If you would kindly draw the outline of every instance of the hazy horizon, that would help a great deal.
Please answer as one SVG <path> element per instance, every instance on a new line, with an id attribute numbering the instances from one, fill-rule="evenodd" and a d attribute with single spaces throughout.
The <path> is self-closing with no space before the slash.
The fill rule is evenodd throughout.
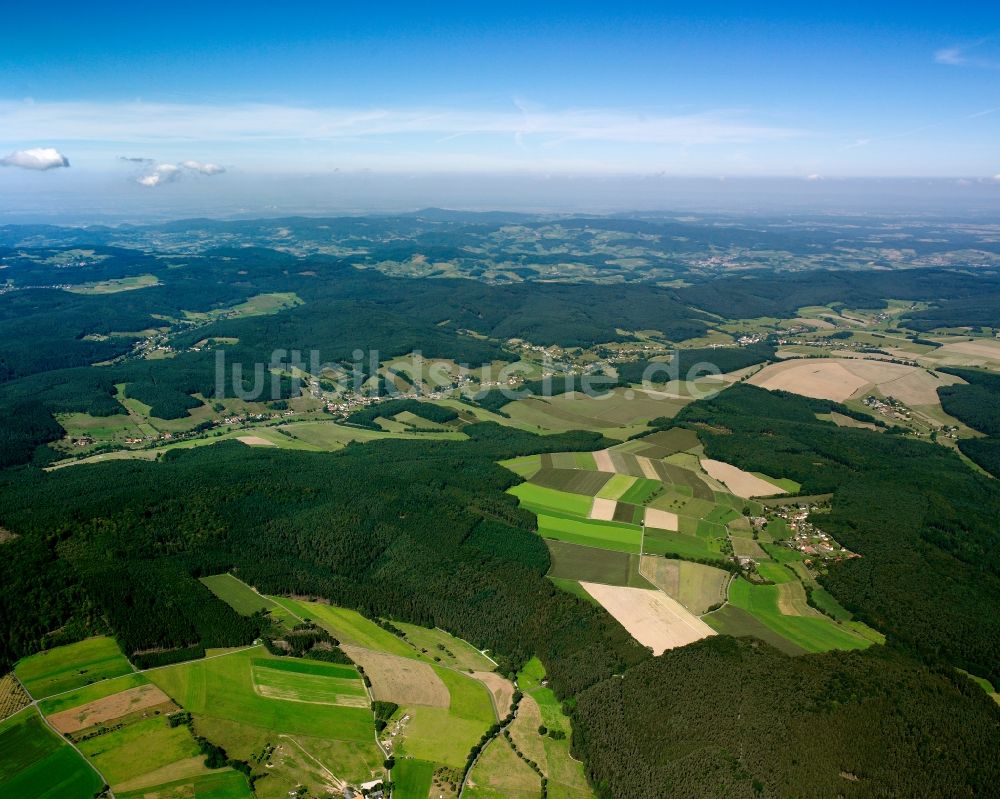
<path id="1" fill-rule="evenodd" d="M 391 3 L 372 8 L 283 6 L 280 15 L 264 4 L 244 3 L 238 13 L 210 4 L 141 8 L 111 2 L 98 10 L 64 6 L 42 20 L 26 5 L 5 10 L 0 57 L 0 219 L 82 221 L 403 210 L 433 205 L 539 211 L 712 210 L 987 212 L 1000 200 L 1000 12 L 982 7 L 936 9 L 839 5 L 833 8 L 723 4 L 694 9 L 623 3 L 610 10 L 583 5 L 436 6 L 433 13 Z"/>

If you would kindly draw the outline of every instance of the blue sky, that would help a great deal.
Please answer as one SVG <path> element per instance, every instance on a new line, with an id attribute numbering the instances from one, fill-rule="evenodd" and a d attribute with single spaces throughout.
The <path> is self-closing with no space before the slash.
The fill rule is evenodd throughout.
<path id="1" fill-rule="evenodd" d="M 121 4 L 112 3 L 7 7 L 0 28 L 0 155 L 53 147 L 72 168 L 44 170 L 69 184 L 88 176 L 123 180 L 145 189 L 196 181 L 203 186 L 241 176 L 311 176 L 349 172 L 708 176 L 820 179 L 883 176 L 964 177 L 987 182 L 1000 174 L 1000 11 L 983 4 L 629 4 L 464 4 L 222 3 Z M 0 169 L 0 184 L 30 185 L 42 170 Z"/>

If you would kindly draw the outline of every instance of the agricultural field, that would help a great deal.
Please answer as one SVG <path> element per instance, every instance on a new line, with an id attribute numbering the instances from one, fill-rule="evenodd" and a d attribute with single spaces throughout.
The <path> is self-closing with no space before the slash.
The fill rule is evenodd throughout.
<path id="1" fill-rule="evenodd" d="M 526 509 L 536 513 L 539 534 L 548 541 L 553 562 L 548 576 L 566 590 L 585 598 L 594 599 L 579 587 L 579 581 L 648 588 L 649 582 L 637 573 L 637 556 L 643 554 L 698 560 L 725 560 L 732 554 L 735 538 L 743 535 L 750 542 L 750 524 L 742 513 L 761 513 L 760 504 L 731 494 L 701 468 L 699 439 L 691 430 L 675 429 L 657 433 L 596 452 L 547 454 L 508 462 L 527 480 L 509 490 Z M 785 490 L 759 476 L 733 469 L 740 479 L 765 487 L 768 494 Z M 708 607 L 694 602 L 700 613 Z"/>
<path id="2" fill-rule="evenodd" d="M 159 285 L 159 280 L 155 275 L 145 274 L 101 281 L 74 285 L 64 289 L 69 292 L 84 295 L 95 295 L 112 294 L 126 291 L 130 291 Z"/>
<path id="3" fill-rule="evenodd" d="M 593 799 L 593 794 L 584 774 L 583 765 L 570 754 L 571 727 L 569 718 L 563 714 L 561 704 L 550 689 L 543 684 L 545 676 L 544 668 L 538 658 L 532 658 L 517 675 L 518 687 L 524 693 L 517 717 L 509 729 L 512 743 L 528 758 L 535 761 L 548 781 L 548 796 L 560 799 Z M 547 733 L 541 736 L 538 729 L 543 725 Z"/>
<path id="4" fill-rule="evenodd" d="M 496 737 L 487 745 L 469 774 L 463 796 L 473 799 L 536 799 L 540 794 L 541 778 L 522 758 L 517 755 L 505 737 L 501 735 Z"/>
<path id="5" fill-rule="evenodd" d="M 725 485 L 728 490 L 738 497 L 749 499 L 749 498 L 789 493 L 788 490 L 767 479 L 745 471 L 724 462 L 703 458 L 701 462 L 701 466 L 709 476 Z"/>
<path id="6" fill-rule="evenodd" d="M 874 392 L 893 398 L 909 406 L 940 406 L 937 387 L 961 382 L 959 378 L 942 373 L 930 373 L 926 369 L 883 361 L 857 358 L 824 358 L 820 359 L 792 359 L 769 365 L 749 379 L 750 383 L 766 389 L 787 391 L 805 396 L 842 402 Z"/>
<path id="7" fill-rule="evenodd" d="M 522 507 L 537 513 L 555 512 L 576 515 L 586 518 L 589 513 L 592 503 L 590 496 L 576 494 L 540 485 L 534 482 L 525 482 L 513 487 L 508 492 L 520 500 Z M 543 469 L 536 477 L 544 473 Z M 593 473 L 583 472 L 588 475 Z"/>
<path id="8" fill-rule="evenodd" d="M 382 753 L 375 744 L 373 719 L 366 690 L 358 672 L 353 667 L 308 660 L 273 657 L 261 646 L 146 672 L 150 679 L 194 717 L 194 728 L 235 757 L 251 762 L 258 771 L 270 775 L 259 783 L 258 797 L 280 797 L 299 784 L 339 787 L 349 783 L 355 784 L 381 775 Z"/>
<path id="9" fill-rule="evenodd" d="M 862 649 L 869 646 L 871 642 L 818 613 L 814 615 L 790 615 L 782 610 L 782 593 L 780 585 L 753 585 L 744 579 L 740 578 L 733 581 L 730 587 L 729 600 L 735 607 L 745 611 L 774 632 L 805 651 L 818 652 L 834 649 Z M 786 600 L 784 610 L 796 610 Z"/>
<path id="10" fill-rule="evenodd" d="M 371 683 L 371 693 L 376 700 L 392 702 L 400 706 L 381 735 L 382 745 L 399 759 L 410 759 L 432 763 L 436 767 L 461 768 L 472 746 L 499 716 L 497 705 L 512 692 L 512 687 L 500 685 L 499 675 L 492 674 L 495 664 L 469 644 L 444 632 L 393 622 L 400 636 L 353 611 L 329 605 L 275 597 L 278 603 L 300 618 L 308 618 L 326 629 L 341 642 L 342 647 L 364 670 Z"/>
<path id="11" fill-rule="evenodd" d="M 640 573 L 639 555 L 602 549 L 554 540 L 545 540 L 552 560 L 548 574 L 551 578 L 602 583 L 610 585 L 628 586 L 646 588 L 651 586 Z"/>
<path id="12" fill-rule="evenodd" d="M 27 708 L 0 722 L 0 799 L 91 799 L 101 791 L 104 781 L 86 761 L 69 745 L 48 728 L 34 708 Z"/>
<path id="13" fill-rule="evenodd" d="M 219 598 L 229 605 L 240 614 L 249 616 L 258 611 L 265 610 L 271 618 L 287 627 L 293 627 L 297 620 L 294 616 L 274 601 L 256 592 L 249 586 L 231 574 L 227 573 L 200 578 L 201 582 Z"/>
<path id="14" fill-rule="evenodd" d="M 106 637 L 95 637 L 40 653 L 20 660 L 15 669 L 16 676 L 33 698 L 40 699 L 102 680 L 122 675 L 134 670 L 113 639 Z"/>
<path id="15" fill-rule="evenodd" d="M 666 594 L 681 603 L 688 610 L 697 616 L 708 612 L 712 607 L 726 603 L 728 585 L 732 574 L 721 569 L 694 562 L 643 555 L 640 570 L 643 577 Z"/>
<path id="16" fill-rule="evenodd" d="M 411 440 L 461 440 L 467 437 L 458 430 L 450 430 L 435 432 L 414 432 L 403 426 L 396 432 L 371 430 L 363 428 L 346 426 L 327 421 L 306 422 L 287 423 L 274 429 L 281 434 L 272 440 L 280 446 L 294 445 L 296 442 L 321 451 L 335 451 L 353 442 L 363 442 L 391 438 L 399 438 Z M 290 442 L 281 442 L 282 437 L 290 438 Z"/>
<path id="17" fill-rule="evenodd" d="M 120 790 L 115 793 L 116 799 L 252 799 L 254 795 L 248 785 L 245 777 L 238 772 L 231 770 L 217 770 L 205 774 L 181 778 L 149 788 L 141 788 L 133 790 Z"/>
<path id="18" fill-rule="evenodd" d="M 286 673 L 283 679 L 274 677 L 275 670 L 268 662 L 275 659 L 262 647 L 252 647 L 216 657 L 183 663 L 150 671 L 146 675 L 178 704 L 192 713 L 260 726 L 278 733 L 298 734 L 349 741 L 364 741 L 371 738 L 371 713 L 351 697 L 344 705 L 328 699 L 317 703 L 315 682 L 309 674 Z M 262 685 L 273 681 L 286 685 L 287 697 L 268 696 Z M 320 669 L 327 665 L 339 689 L 343 675 L 337 665 L 308 662 L 304 665 Z M 360 676 L 353 681 L 360 684 Z"/>
<path id="19" fill-rule="evenodd" d="M 583 582 L 583 587 L 640 643 L 652 649 L 654 655 L 660 655 L 666 650 L 682 646 L 715 634 L 713 629 L 691 613 L 678 602 L 659 590 L 652 590 L 612 586 Z"/>
<path id="20" fill-rule="evenodd" d="M 11 672 L 0 678 L 0 721 L 14 715 L 32 702 Z"/>
<path id="21" fill-rule="evenodd" d="M 181 781 L 178 796 L 183 796 L 183 785 L 212 774 L 204 763 L 204 756 L 189 726 L 169 724 L 167 717 L 181 709 L 174 701 L 142 674 L 130 671 L 126 675 L 111 677 L 65 690 L 40 701 L 38 707 L 50 727 L 74 743 L 102 777 L 117 791 L 143 790 L 157 792 L 161 784 Z M 74 657 L 94 662 L 96 656 L 107 655 L 107 646 L 103 651 L 91 641 L 81 642 L 90 646 L 71 645 L 53 650 L 48 654 L 63 660 Z M 237 775 L 242 789 L 230 795 L 236 797 L 250 797 L 249 787 L 243 775 Z"/>
<path id="22" fill-rule="evenodd" d="M 577 392 L 569 393 L 546 398 L 533 397 L 517 400 L 504 406 L 503 410 L 515 424 L 537 432 L 561 432 L 577 429 L 588 429 L 600 432 L 609 438 L 622 440 L 646 429 L 650 420 L 660 417 L 671 417 L 692 400 L 689 396 L 676 395 L 665 392 L 647 392 L 637 389 L 617 388 L 601 397 L 593 397 Z"/>
<path id="23" fill-rule="evenodd" d="M 433 763 L 410 758 L 397 759 L 392 775 L 394 784 L 393 796 L 397 799 L 427 799 L 431 789 L 435 768 Z"/>

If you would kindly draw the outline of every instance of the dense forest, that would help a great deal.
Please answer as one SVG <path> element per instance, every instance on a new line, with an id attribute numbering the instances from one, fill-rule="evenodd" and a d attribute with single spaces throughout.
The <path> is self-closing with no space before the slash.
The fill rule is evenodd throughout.
<path id="1" fill-rule="evenodd" d="M 231 571 L 263 592 L 323 598 L 371 616 L 441 627 L 489 650 L 508 674 L 536 654 L 575 725 L 574 745 L 602 799 L 644 796 L 968 796 L 996 793 L 998 709 L 952 666 L 1000 682 L 1000 488 L 946 448 L 906 438 L 897 430 L 839 428 L 816 417 L 833 411 L 861 417 L 843 406 L 738 384 L 653 425 L 658 430 L 681 424 L 697 432 L 709 456 L 801 484 L 803 493 L 833 493 L 832 508 L 814 521 L 859 556 L 831 567 L 820 581 L 851 613 L 887 634 L 887 645 L 862 652 L 788 657 L 754 641 L 717 637 L 654 658 L 602 609 L 560 590 L 545 577 L 551 563 L 533 517 L 504 491 L 521 479 L 495 462 L 524 454 L 599 449 L 612 443 L 589 431 L 540 437 L 494 424 L 465 425 L 466 441 L 376 441 L 330 453 L 247 447 L 235 442 L 166 453 L 158 462 L 123 460 L 41 471 L 63 431 L 53 414 L 79 411 L 100 417 L 125 413 L 118 387 L 161 419 L 182 418 L 215 390 L 216 355 L 197 343 L 224 338 L 226 364 L 242 366 L 245 391 L 276 348 L 368 376 L 355 351 L 376 351 L 382 360 L 416 351 L 474 366 L 515 357 L 516 339 L 571 348 L 627 340 L 640 329 L 667 345 L 701 336 L 720 319 L 792 315 L 802 306 L 829 303 L 880 309 L 890 297 L 932 305 L 903 315 L 909 326 L 994 324 L 1000 279 L 938 269 L 767 274 L 760 270 L 714 279 L 694 275 L 682 285 L 649 280 L 617 283 L 537 281 L 532 268 L 563 263 L 560 248 L 511 254 L 511 270 L 527 282 L 492 283 L 470 279 L 389 277 L 376 267 L 384 259 L 452 258 L 475 272 L 476 248 L 508 224 L 547 235 L 554 220 L 508 214 L 464 215 L 431 210 L 420 215 L 338 220 L 284 220 L 290 229 L 325 247 L 334 236 L 357 256 L 303 255 L 257 246 L 208 247 L 166 258 L 115 247 L 128 230 L 0 229 L 8 288 L 0 297 L 0 526 L 12 532 L 0 545 L 0 672 L 22 655 L 93 632 L 110 631 L 140 668 L 203 656 L 205 648 L 243 645 L 266 633 L 264 618 L 239 616 L 196 578 Z M 806 237 L 745 225 L 700 226 L 666 220 L 580 218 L 559 220 L 569 242 L 584 248 L 605 232 L 638 247 L 654 241 L 668 252 L 687 253 L 712 245 L 783 248 L 809 256 L 837 244 L 839 233 L 818 226 Z M 988 436 L 960 441 L 961 452 L 1000 475 L 1000 377 L 973 370 L 951 370 L 970 384 L 940 389 L 945 410 Z M 637 382 L 649 368 L 667 380 L 707 361 L 726 373 L 775 359 L 770 341 L 748 347 L 681 349 L 667 372 L 660 361 L 625 362 L 590 383 L 598 393 Z M 156 226 L 148 235 L 265 236 L 277 222 L 252 220 L 228 223 L 188 222 Z M 408 411 L 437 424 L 454 420 L 456 412 L 407 399 L 358 410 L 348 422 L 373 429 L 378 417 Z M 175 354 L 163 359 L 122 358 L 150 329 L 170 327 Z M 266 315 L 233 314 L 235 305 L 278 291 L 291 299 L 285 309 Z M 89 283 L 148 275 L 158 284 L 117 294 L 78 290 Z M 531 396 L 579 388 L 578 376 L 522 385 Z M 286 375 L 267 382 L 264 399 L 287 399 L 295 389 Z M 572 260 L 616 276 L 624 268 L 598 255 Z M 501 413 L 508 397 L 493 390 L 476 401 Z M 92 248 L 71 258 L 34 240 Z"/>
<path id="2" fill-rule="evenodd" d="M 946 368 L 942 370 L 966 380 L 966 385 L 960 384 L 938 388 L 943 410 L 978 431 L 984 433 L 987 437 L 961 439 L 958 444 L 960 450 L 981 467 L 995 476 L 1000 478 L 1000 375 L 979 370 L 954 368 Z"/>
<path id="3" fill-rule="evenodd" d="M 467 442 L 386 441 L 351 446 L 337 454 L 306 455 L 289 451 L 256 452 L 234 442 L 169 456 L 163 463 L 117 462 L 44 474 L 32 470 L 8 471 L 0 481 L 0 524 L 22 535 L 7 546 L 0 599 L 0 621 L 11 634 L 2 655 L 6 663 L 39 647 L 45 633 L 72 619 L 83 591 L 104 608 L 123 647 L 131 654 L 151 648 L 233 645 L 254 634 L 212 604 L 202 614 L 195 599 L 205 590 L 193 577 L 231 569 L 264 592 L 312 594 L 361 611 L 445 628 L 503 655 L 512 668 L 536 653 L 544 656 L 554 688 L 565 697 L 649 655 L 603 612 L 555 588 L 544 577 L 549 564 L 546 547 L 532 531 L 534 519 L 501 491 L 519 479 L 494 461 L 530 452 L 599 448 L 604 442 L 592 432 L 540 438 L 487 424 L 467 427 Z M 48 583 L 44 616 L 22 599 L 34 580 Z M 24 552 L 32 555 L 31 569 L 25 569 Z M 213 613 L 217 623 L 207 623 L 204 613 Z"/>
<path id="4" fill-rule="evenodd" d="M 999 714 L 981 689 L 946 669 L 936 673 L 900 654 L 875 648 L 864 653 L 790 658 L 759 645 L 717 638 L 654 659 L 602 610 L 557 589 L 545 578 L 550 556 L 534 528 L 534 518 L 502 491 L 519 479 L 494 461 L 530 452 L 602 448 L 608 443 L 592 432 L 539 437 L 489 424 L 466 427 L 471 440 L 452 442 L 382 440 L 329 454 L 249 449 L 233 442 L 170 454 L 163 462 L 119 461 L 43 473 L 30 468 L 6 471 L 0 480 L 0 524 L 19 533 L 0 564 L 0 621 L 10 633 L 2 655 L 7 662 L 42 645 L 46 632 L 66 626 L 85 633 L 98 608 L 135 662 L 146 666 L 201 654 L 205 646 L 239 644 L 258 634 L 261 619 L 239 617 L 205 590 L 195 577 L 230 570 L 262 591 L 319 596 L 374 616 L 440 626 L 492 651 L 504 670 L 513 670 L 534 652 L 541 656 L 554 689 L 573 712 L 576 751 L 604 796 L 783 795 L 808 773 L 807 795 L 823 796 L 844 779 L 843 795 L 907 794 L 913 785 L 958 785 L 973 789 L 994 780 L 995 759 L 968 755 L 993 742 Z M 796 417 L 779 396 L 771 417 Z M 886 554 L 874 549 L 865 560 L 879 561 Z M 720 414 L 710 403 L 699 403 L 704 413 Z"/>
<path id="5" fill-rule="evenodd" d="M 607 680 L 583 692 L 576 704 L 573 745 L 600 797 L 888 797 L 992 796 L 1000 779 L 1000 762 L 995 755 L 998 713 L 979 688 L 959 674 L 927 669 L 894 652 L 877 647 L 864 653 L 839 652 L 792 658 L 761 642 L 716 636 L 642 663 L 620 679 Z"/>
<path id="6" fill-rule="evenodd" d="M 908 439 L 894 433 L 835 428 L 832 423 L 818 420 L 815 414 L 828 412 L 833 404 L 738 384 L 707 401 L 692 404 L 661 426 L 681 423 L 697 430 L 709 456 L 777 477 L 789 477 L 800 483 L 804 494 L 833 492 L 832 511 L 816 519 L 818 525 L 851 551 L 861 554 L 832 568 L 822 581 L 843 605 L 900 645 L 931 659 L 942 658 L 995 682 L 1000 680 L 1000 544 L 996 522 L 1000 515 L 1000 485 L 972 471 L 954 453 L 938 445 Z"/>

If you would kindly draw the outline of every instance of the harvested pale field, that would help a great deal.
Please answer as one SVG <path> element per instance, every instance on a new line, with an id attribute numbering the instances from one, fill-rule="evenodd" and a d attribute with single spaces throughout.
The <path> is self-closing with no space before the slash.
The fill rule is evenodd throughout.
<path id="1" fill-rule="evenodd" d="M 159 688 L 151 683 L 135 687 L 69 710 L 65 710 L 47 717 L 52 726 L 61 733 L 74 733 L 97 724 L 113 720 L 132 713 L 170 703 L 170 698 Z"/>
<path id="2" fill-rule="evenodd" d="M 871 382 L 854 374 L 838 361 L 830 359 L 793 359 L 766 367 L 749 379 L 748 383 L 770 390 L 784 390 L 812 398 L 827 399 L 843 402 Z"/>
<path id="3" fill-rule="evenodd" d="M 1000 361 L 1000 340 L 994 339 L 982 339 L 984 340 L 950 342 L 946 343 L 934 353 L 949 354 L 954 353 L 971 356 L 985 360 Z"/>
<path id="4" fill-rule="evenodd" d="M 252 435 L 238 436 L 237 440 L 249 446 L 268 446 L 272 447 L 277 446 L 275 443 L 259 436 Z"/>
<path id="5" fill-rule="evenodd" d="M 937 387 L 963 382 L 959 378 L 944 374 L 929 374 L 925 368 L 885 362 L 880 359 L 854 358 L 794 359 L 766 367 L 750 379 L 750 383 L 767 389 L 788 391 L 809 397 L 834 400 L 841 402 L 869 391 L 876 390 L 910 406 L 939 405 Z"/>
<path id="6" fill-rule="evenodd" d="M 647 528 L 653 528 L 671 531 L 678 531 L 679 527 L 679 520 L 677 514 L 672 512 L 649 507 L 645 508 L 644 523 Z"/>
<path id="7" fill-rule="evenodd" d="M 494 672 L 474 671 L 469 675 L 484 684 L 489 692 L 498 719 L 504 718 L 509 711 L 513 700 L 514 686 L 509 680 Z"/>
<path id="8" fill-rule="evenodd" d="M 349 645 L 341 645 L 350 658 L 362 667 L 372 683 L 371 692 L 376 700 L 391 701 L 401 705 L 421 705 L 447 708 L 450 704 L 450 694 L 444 683 L 428 664 L 412 659 Z"/>
<path id="9" fill-rule="evenodd" d="M 582 581 L 583 588 L 607 610 L 642 645 L 650 647 L 655 655 L 660 655 L 666 650 L 686 645 L 715 634 L 711 627 L 685 609 L 680 603 L 657 590 L 652 590 L 602 585 Z"/>
<path id="10" fill-rule="evenodd" d="M 660 477 L 655 468 L 653 462 L 650 458 L 641 456 L 636 456 L 636 459 L 639 464 L 645 478 L 659 481 Z"/>
<path id="11" fill-rule="evenodd" d="M 912 407 L 931 405 L 940 405 L 940 399 L 937 393 L 937 388 L 966 382 L 955 376 L 936 372 L 937 379 L 923 370 L 912 368 L 911 372 L 891 381 L 879 383 L 878 388 L 885 396 L 890 396 Z"/>
<path id="12" fill-rule="evenodd" d="M 614 472 L 615 470 L 612 460 L 610 450 L 601 450 L 593 453 L 597 470 L 603 472 Z"/>
<path id="13" fill-rule="evenodd" d="M 609 521 L 613 521 L 617 504 L 617 500 L 595 497 L 590 511 L 589 518 L 597 520 Z"/>
<path id="14" fill-rule="evenodd" d="M 770 496 L 789 492 L 752 474 L 727 463 L 711 459 L 702 459 L 700 463 L 707 474 L 725 485 L 730 492 L 741 498 L 748 498 L 762 496 Z"/>

